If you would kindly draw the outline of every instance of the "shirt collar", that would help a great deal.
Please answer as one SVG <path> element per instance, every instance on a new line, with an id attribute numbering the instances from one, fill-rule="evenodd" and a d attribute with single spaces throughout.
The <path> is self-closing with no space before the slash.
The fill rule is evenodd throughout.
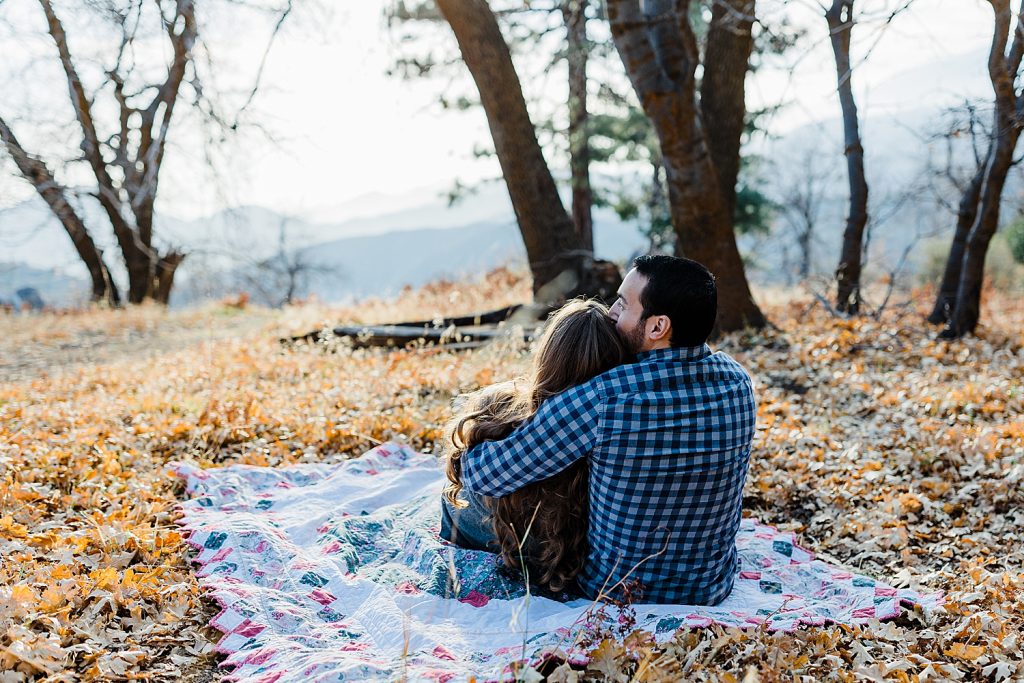
<path id="1" fill-rule="evenodd" d="M 703 345 L 690 347 L 673 347 L 662 349 L 657 349 L 638 353 L 635 358 L 639 362 L 649 362 L 661 360 L 672 360 L 682 362 L 700 361 L 711 354 L 710 347 L 706 344 L 701 344 Z"/>

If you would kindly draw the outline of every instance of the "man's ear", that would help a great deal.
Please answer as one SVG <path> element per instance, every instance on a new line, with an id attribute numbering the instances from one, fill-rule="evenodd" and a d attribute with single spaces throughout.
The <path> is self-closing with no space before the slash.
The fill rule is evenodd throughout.
<path id="1" fill-rule="evenodd" d="M 671 322 L 668 316 L 662 315 L 657 316 L 651 316 L 647 331 L 647 335 L 650 340 L 655 342 L 663 340 L 667 341 L 671 339 Z"/>

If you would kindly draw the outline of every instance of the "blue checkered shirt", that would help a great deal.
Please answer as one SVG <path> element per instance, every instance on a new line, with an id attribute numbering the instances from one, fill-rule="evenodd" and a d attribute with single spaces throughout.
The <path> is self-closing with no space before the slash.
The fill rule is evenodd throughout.
<path id="1" fill-rule="evenodd" d="M 603 592 L 616 596 L 618 581 L 638 579 L 643 589 L 642 601 L 717 605 L 731 592 L 738 565 L 735 540 L 741 517 L 742 492 L 755 428 L 756 407 L 751 378 L 735 360 L 706 346 L 664 349 L 641 353 L 635 363 L 620 366 L 545 401 L 534 416 L 503 440 L 479 444 L 464 455 L 461 474 L 466 488 L 479 494 L 498 497 L 555 474 L 582 458 L 590 460 L 589 555 L 577 582 L 591 598 Z"/>

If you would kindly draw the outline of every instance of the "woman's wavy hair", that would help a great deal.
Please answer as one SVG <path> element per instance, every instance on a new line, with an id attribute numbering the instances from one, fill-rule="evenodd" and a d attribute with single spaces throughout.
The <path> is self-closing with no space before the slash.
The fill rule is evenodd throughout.
<path id="1" fill-rule="evenodd" d="M 461 489 L 461 456 L 470 448 L 482 442 L 502 439 L 533 414 L 546 399 L 592 378 L 628 360 L 628 351 L 607 314 L 607 308 L 594 300 L 572 300 L 552 314 L 535 350 L 532 371 L 528 378 L 489 386 L 468 396 L 446 430 L 449 438 L 446 472 L 449 481 L 444 497 L 457 508 L 466 505 L 457 498 Z M 500 498 L 488 500 L 501 557 L 506 565 L 520 569 L 524 558 L 535 582 L 553 592 L 563 591 L 582 569 L 588 550 L 587 539 L 589 470 L 586 459 L 582 459 L 560 473 Z"/>

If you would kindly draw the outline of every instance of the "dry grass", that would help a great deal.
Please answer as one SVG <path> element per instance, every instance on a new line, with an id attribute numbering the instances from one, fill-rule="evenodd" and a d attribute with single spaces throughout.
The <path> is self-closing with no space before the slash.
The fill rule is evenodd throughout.
<path id="1" fill-rule="evenodd" d="M 465 353 L 418 349 L 393 352 L 281 348 L 277 337 L 340 321 L 381 322 L 495 308 L 528 298 L 529 286 L 521 275 L 502 271 L 475 285 L 440 283 L 390 302 L 376 301 L 343 311 L 312 305 L 276 312 L 219 306 L 185 313 L 155 309 L 3 318 L 0 378 L 0 672 L 0 679 L 177 679 L 184 668 L 201 681 L 212 665 L 210 635 L 203 627 L 211 615 L 189 566 L 188 551 L 172 521 L 181 486 L 165 471 L 166 461 L 187 457 L 206 463 L 273 464 L 344 459 L 378 441 L 400 440 L 432 450 L 454 394 L 521 373 L 529 359 L 524 349 L 506 346 Z M 730 336 L 718 344 L 748 367 L 759 385 L 760 419 L 745 507 L 764 521 L 797 530 L 809 547 L 872 574 L 904 584 L 948 591 L 950 608 L 925 625 L 907 620 L 862 628 L 809 628 L 790 635 L 708 629 L 681 633 L 663 649 L 638 636 L 597 652 L 603 671 L 644 680 L 680 677 L 731 679 L 857 678 L 998 680 L 1024 675 L 1019 654 L 1024 602 L 1023 480 L 1024 476 L 1024 306 L 992 296 L 980 337 L 952 344 L 936 343 L 919 310 L 890 311 L 880 321 L 835 319 L 811 301 L 780 297 L 768 307 L 778 331 Z"/>

